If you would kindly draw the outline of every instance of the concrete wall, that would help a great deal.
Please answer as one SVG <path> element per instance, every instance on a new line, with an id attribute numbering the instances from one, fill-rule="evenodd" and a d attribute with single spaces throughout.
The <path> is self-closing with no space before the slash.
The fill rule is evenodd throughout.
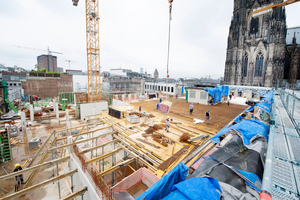
<path id="1" fill-rule="evenodd" d="M 26 93 L 30 95 L 36 95 L 43 98 L 49 97 L 53 97 L 57 96 L 61 92 L 73 92 L 73 80 L 72 75 L 65 74 L 61 74 L 60 77 L 27 77 L 27 78 L 26 82 L 22 82 L 22 88 L 24 89 L 24 93 Z"/>
<path id="2" fill-rule="evenodd" d="M 80 115 L 82 121 L 85 117 L 89 115 L 100 114 L 101 111 L 108 109 L 108 102 L 104 101 L 100 102 L 90 103 L 83 104 L 80 104 Z"/>
<path id="3" fill-rule="evenodd" d="M 96 191 L 96 189 L 92 186 L 95 184 L 90 184 L 94 182 L 93 181 L 91 178 L 88 178 L 81 168 L 81 164 L 78 163 L 78 160 L 74 159 L 73 155 L 71 153 L 70 158 L 70 169 L 72 170 L 76 169 L 79 171 L 73 175 L 74 191 L 75 192 L 80 189 L 87 187 L 88 189 L 84 194 L 83 199 L 88 199 L 99 200 L 101 199 L 97 193 L 97 191 L 98 191 L 99 194 L 102 191 L 98 190 Z M 80 200 L 82 196 L 78 196 L 77 198 L 76 196 L 76 200 Z"/>
<path id="4" fill-rule="evenodd" d="M 127 106 L 128 105 L 129 107 L 130 104 L 126 102 L 114 99 L 113 98 L 112 105 L 113 107 L 122 106 Z"/>

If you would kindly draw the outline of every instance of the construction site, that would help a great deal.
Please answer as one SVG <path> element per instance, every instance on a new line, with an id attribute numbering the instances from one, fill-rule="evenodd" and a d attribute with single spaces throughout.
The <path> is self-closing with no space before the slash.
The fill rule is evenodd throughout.
<path id="1" fill-rule="evenodd" d="M 4 73 L 3 76 L 19 76 L 23 79 L 22 86 L 29 93 L 24 97 L 10 101 L 8 96 L 14 83 L 2 80 L 0 86 L 0 199 L 46 199 L 86 199 L 133 200 L 180 199 L 184 200 L 215 199 L 234 200 L 232 199 L 263 200 L 278 199 L 290 200 L 299 199 L 300 195 L 300 115 L 299 110 L 300 102 L 299 93 L 293 84 L 282 87 L 280 81 L 270 87 L 260 87 L 259 79 L 262 75 L 263 57 L 260 52 L 256 59 L 255 77 L 254 81 L 257 86 L 238 85 L 236 77 L 234 85 L 226 84 L 205 85 L 201 84 L 169 83 L 169 48 L 167 62 L 167 79 L 159 83 L 157 69 L 153 80 L 141 72 L 136 80 L 129 75 L 136 74 L 130 70 L 114 69 L 118 73 L 127 73 L 126 77 L 111 77 L 101 82 L 100 64 L 99 23 L 99 9 L 98 0 L 86 0 L 87 88 L 87 92 L 69 92 L 73 89 L 72 75 L 36 73 L 28 80 L 26 73 Z M 271 11 L 299 1 L 287 1 L 250 11 L 252 15 Z M 173 0 L 169 0 L 169 28 L 168 49 L 170 46 L 170 33 Z M 78 6 L 79 0 L 71 0 L 74 6 Z M 247 75 L 248 56 L 246 64 L 243 73 Z"/>

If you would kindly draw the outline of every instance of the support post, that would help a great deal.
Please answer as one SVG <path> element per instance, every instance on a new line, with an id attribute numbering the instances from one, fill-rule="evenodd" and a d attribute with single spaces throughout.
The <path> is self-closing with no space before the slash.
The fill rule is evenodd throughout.
<path id="1" fill-rule="evenodd" d="M 59 114 L 59 110 L 58 107 L 59 109 L 58 103 L 55 103 L 55 109 L 56 117 L 59 123 L 60 126 Z"/>
<path id="2" fill-rule="evenodd" d="M 69 114 L 69 110 L 67 109 L 65 110 L 66 114 L 66 118 L 67 128 L 70 128 L 70 123 Z"/>
<path id="3" fill-rule="evenodd" d="M 23 135 L 26 134 L 26 119 L 25 112 L 21 112 L 21 122 Z"/>
<path id="4" fill-rule="evenodd" d="M 30 120 L 32 124 L 34 120 L 34 116 L 33 105 L 32 104 L 29 105 L 30 113 Z"/>

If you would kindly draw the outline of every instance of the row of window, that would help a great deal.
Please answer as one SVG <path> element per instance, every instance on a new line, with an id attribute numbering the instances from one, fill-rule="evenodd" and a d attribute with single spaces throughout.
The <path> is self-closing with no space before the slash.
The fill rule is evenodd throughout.
<path id="1" fill-rule="evenodd" d="M 263 68 L 264 56 L 263 57 L 262 53 L 259 53 L 256 58 L 256 60 L 254 74 L 255 77 L 262 77 L 263 72 Z M 248 60 L 248 56 L 246 53 L 244 58 L 242 70 L 242 74 L 245 78 L 247 76 Z"/>
<path id="2" fill-rule="evenodd" d="M 207 100 L 207 93 L 205 92 L 200 92 L 200 99 L 203 100 Z M 194 98 L 195 100 L 196 96 L 196 91 L 190 91 L 189 94 L 189 98 Z"/>
<path id="3" fill-rule="evenodd" d="M 174 91 L 174 87 L 169 87 L 168 85 L 168 91 L 167 91 L 167 87 L 165 86 L 160 86 L 154 85 L 156 86 L 152 85 L 145 85 L 145 89 L 151 90 L 155 90 L 159 91 L 166 92 L 166 91 L 169 92 L 173 93 Z"/>
<path id="4" fill-rule="evenodd" d="M 21 83 L 8 83 L 8 86 L 21 86 Z"/>

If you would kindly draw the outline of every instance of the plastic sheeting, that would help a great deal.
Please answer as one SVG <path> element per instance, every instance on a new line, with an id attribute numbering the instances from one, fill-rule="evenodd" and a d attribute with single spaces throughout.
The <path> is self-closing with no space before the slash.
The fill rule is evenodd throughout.
<path id="1" fill-rule="evenodd" d="M 202 178 L 200 177 L 196 177 L 181 182 L 173 186 L 172 191 L 168 196 L 163 199 L 166 200 L 171 200 L 175 199 L 188 200 L 219 200 L 221 196 L 220 193 L 222 193 L 220 186 L 217 180 L 213 178 L 207 177 Z"/>
<path id="2" fill-rule="evenodd" d="M 213 97 L 215 103 L 216 102 L 221 101 L 222 97 L 224 96 L 228 96 L 229 92 L 229 87 L 224 85 L 220 86 L 215 86 L 215 88 L 211 89 L 203 89 L 206 91 Z"/>
<path id="3" fill-rule="evenodd" d="M 158 200 L 163 198 L 167 196 L 171 191 L 174 185 L 184 180 L 185 180 L 186 177 L 188 173 L 188 168 L 189 167 L 185 166 L 182 162 L 177 165 L 157 182 L 149 188 L 142 194 L 138 197 L 137 196 L 136 200 L 140 200 L 144 198 L 147 200 Z"/>
<path id="4" fill-rule="evenodd" d="M 234 129 L 240 131 L 242 135 L 243 140 L 245 145 L 247 145 L 249 144 L 251 139 L 258 135 L 260 135 L 268 139 L 269 127 L 263 123 L 259 121 L 253 119 L 249 119 L 241 122 L 230 127 L 229 128 L 225 127 L 214 136 L 211 140 L 213 143 L 217 143 L 220 141 L 219 138 L 221 136 L 228 132 L 230 129 Z"/>

